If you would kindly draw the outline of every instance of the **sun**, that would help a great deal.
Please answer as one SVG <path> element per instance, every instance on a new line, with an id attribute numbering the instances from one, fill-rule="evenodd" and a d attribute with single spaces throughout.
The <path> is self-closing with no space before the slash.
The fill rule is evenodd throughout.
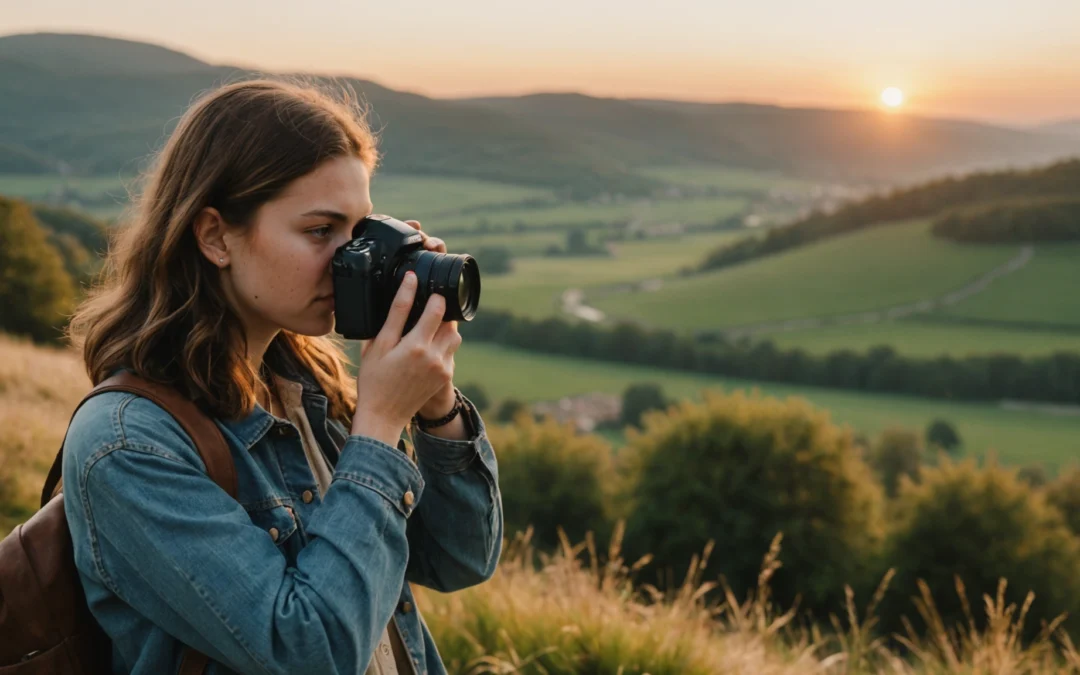
<path id="1" fill-rule="evenodd" d="M 880 97 L 883 104 L 890 108 L 898 108 L 904 101 L 904 94 L 898 87 L 888 87 L 882 91 Z"/>

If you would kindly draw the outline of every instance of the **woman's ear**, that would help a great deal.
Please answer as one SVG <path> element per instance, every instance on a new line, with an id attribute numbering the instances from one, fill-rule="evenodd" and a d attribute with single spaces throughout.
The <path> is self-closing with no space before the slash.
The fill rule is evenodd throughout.
<path id="1" fill-rule="evenodd" d="M 211 263 L 220 268 L 226 268 L 229 263 L 229 254 L 224 237 L 227 225 L 219 212 L 214 207 L 205 207 L 196 217 L 193 227 L 193 231 L 200 250 Z"/>

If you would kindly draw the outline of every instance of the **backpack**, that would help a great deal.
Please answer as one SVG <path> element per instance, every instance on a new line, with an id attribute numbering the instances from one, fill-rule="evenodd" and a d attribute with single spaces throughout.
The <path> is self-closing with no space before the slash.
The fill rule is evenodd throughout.
<path id="1" fill-rule="evenodd" d="M 98 675 L 111 673 L 111 641 L 90 613 L 75 564 L 73 546 L 64 509 L 62 487 L 63 443 L 43 487 L 40 510 L 0 542 L 0 672 L 4 675 Z M 237 497 L 237 478 L 234 463 L 224 438 L 214 422 L 192 402 L 170 387 L 149 381 L 124 371 L 100 383 L 87 394 L 76 409 L 96 394 L 114 391 L 130 392 L 151 400 L 171 414 L 193 440 L 213 480 L 233 497 Z M 201 675 L 205 670 L 210 658 L 186 646 L 179 675 Z"/>

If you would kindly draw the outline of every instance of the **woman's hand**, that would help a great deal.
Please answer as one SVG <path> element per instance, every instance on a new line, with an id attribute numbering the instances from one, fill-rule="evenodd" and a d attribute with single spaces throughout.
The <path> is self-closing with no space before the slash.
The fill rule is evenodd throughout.
<path id="1" fill-rule="evenodd" d="M 447 414 L 456 403 L 456 399 L 453 382 L 451 380 L 443 389 L 438 392 L 422 406 L 417 411 L 420 416 L 426 419 L 438 419 Z M 421 233 L 424 248 L 429 251 L 447 254 L 447 248 L 445 243 L 442 239 L 430 236 L 422 230 L 420 221 L 414 220 L 406 220 L 405 223 L 413 227 Z M 452 324 L 454 332 L 457 333 L 457 321 L 447 323 Z M 454 366 L 452 355 L 451 357 L 451 371 Z"/>
<path id="2" fill-rule="evenodd" d="M 444 322 L 445 299 L 438 294 L 430 297 L 418 322 L 406 335 L 402 336 L 416 293 L 417 281 L 415 274 L 409 271 L 397 292 L 385 323 L 378 335 L 364 347 L 357 379 L 357 409 L 353 420 L 351 433 L 377 439 L 391 446 L 396 446 L 403 430 L 414 414 L 448 388 L 453 389 L 453 356 L 462 341 L 454 322 Z"/>

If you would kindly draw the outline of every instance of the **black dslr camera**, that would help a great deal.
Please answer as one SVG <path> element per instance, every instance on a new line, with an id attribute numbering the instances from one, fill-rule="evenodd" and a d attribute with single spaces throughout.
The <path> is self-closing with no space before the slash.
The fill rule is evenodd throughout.
<path id="1" fill-rule="evenodd" d="M 408 332 L 416 324 L 432 294 L 442 295 L 447 300 L 443 321 L 461 320 L 470 321 L 475 315 L 480 297 L 480 278 L 478 265 L 472 256 L 435 253 L 423 249 L 421 234 L 408 224 L 385 215 L 371 215 L 354 226 L 351 240 L 336 250 L 331 265 L 334 285 L 335 331 L 348 339 L 370 339 L 376 336 L 386 321 L 392 301 L 408 271 L 416 272 L 418 284 L 414 302 L 404 332 Z"/>

